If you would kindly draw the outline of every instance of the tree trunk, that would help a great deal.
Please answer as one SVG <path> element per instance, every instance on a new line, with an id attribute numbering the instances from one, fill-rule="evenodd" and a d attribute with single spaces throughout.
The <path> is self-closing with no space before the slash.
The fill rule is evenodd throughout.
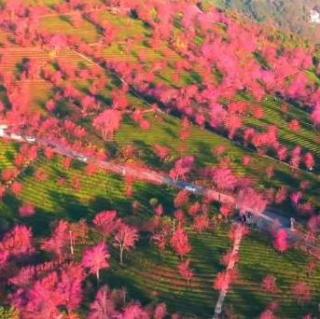
<path id="1" fill-rule="evenodd" d="M 98 269 L 96 272 L 97 284 L 98 288 L 99 287 L 100 277 L 100 273 Z"/>
<path id="2" fill-rule="evenodd" d="M 123 265 L 123 251 L 124 249 L 121 245 L 120 250 L 120 265 Z"/>
<path id="3" fill-rule="evenodd" d="M 70 229 L 69 233 L 70 239 L 70 247 L 71 255 L 74 255 L 74 250 L 72 236 L 72 232 Z"/>

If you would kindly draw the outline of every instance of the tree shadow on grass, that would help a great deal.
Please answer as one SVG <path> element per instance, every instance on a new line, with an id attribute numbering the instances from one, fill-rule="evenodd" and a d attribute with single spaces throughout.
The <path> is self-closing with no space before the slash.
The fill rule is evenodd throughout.
<path id="1" fill-rule="evenodd" d="M 116 289 L 123 288 L 124 286 L 127 291 L 128 291 L 129 299 L 134 300 L 138 300 L 142 303 L 145 304 L 151 302 L 151 300 L 150 296 L 147 292 L 142 289 L 138 288 L 136 282 L 128 275 L 112 267 L 111 270 L 102 274 L 102 278 L 101 282 L 103 283 L 107 283 L 111 288 Z"/>
<path id="2" fill-rule="evenodd" d="M 266 295 L 261 296 L 261 294 L 257 294 L 257 291 L 254 291 L 247 287 L 240 286 L 237 284 L 235 284 L 232 289 L 227 296 L 225 301 L 224 308 L 231 306 L 239 317 L 237 318 L 245 318 L 243 319 L 252 318 L 259 318 L 259 316 L 265 309 L 268 304 L 268 300 L 273 300 Z"/>
<path id="3" fill-rule="evenodd" d="M 158 168 L 162 168 L 162 164 L 163 165 L 159 158 L 155 153 L 150 145 L 141 140 L 133 140 L 133 145 L 137 147 L 143 152 L 140 153 L 142 153 L 139 157 L 147 164 L 152 166 L 153 167 Z"/>
<path id="4" fill-rule="evenodd" d="M 168 134 L 171 138 L 178 139 L 178 136 L 176 132 L 171 128 L 167 126 L 163 127 L 163 129 L 164 130 L 166 134 Z"/>
<path id="5" fill-rule="evenodd" d="M 71 221 L 78 221 L 82 219 L 88 219 L 92 218 L 93 214 L 93 208 L 80 202 L 76 196 L 69 194 L 62 194 L 57 191 L 49 190 L 48 193 L 52 200 L 56 203 L 59 208 L 60 212 L 57 212 L 59 217 L 65 218 Z"/>
<path id="6" fill-rule="evenodd" d="M 3 202 L 6 207 L 6 210 L 10 210 L 10 218 L 5 218 L 9 226 L 7 230 L 17 224 L 22 223 L 32 228 L 33 233 L 38 236 L 39 235 L 41 236 L 50 234 L 49 224 L 58 217 L 47 211 L 37 208 L 36 213 L 32 216 L 27 217 L 23 217 L 19 216 L 19 209 L 23 202 L 19 199 L 11 194 L 7 194 L 3 199 Z"/>
<path id="7" fill-rule="evenodd" d="M 197 154 L 199 154 L 198 159 L 200 165 L 204 166 L 206 162 L 207 163 L 211 163 L 213 164 L 217 162 L 214 156 L 211 151 L 212 149 L 212 145 L 210 145 L 210 143 L 202 141 L 195 141 L 193 144 L 196 146 L 197 150 Z"/>
<path id="8" fill-rule="evenodd" d="M 226 240 L 225 247 L 216 246 L 212 247 L 205 242 L 200 236 L 191 236 L 191 242 L 192 246 L 195 252 L 192 256 L 195 257 L 201 261 L 201 268 L 196 262 L 192 263 L 192 267 L 196 273 L 201 273 L 203 268 L 210 268 L 213 275 L 223 270 L 225 267 L 221 265 L 220 260 L 222 254 L 226 253 L 230 245 Z M 213 242 L 215 239 L 215 235 L 210 233 Z"/>

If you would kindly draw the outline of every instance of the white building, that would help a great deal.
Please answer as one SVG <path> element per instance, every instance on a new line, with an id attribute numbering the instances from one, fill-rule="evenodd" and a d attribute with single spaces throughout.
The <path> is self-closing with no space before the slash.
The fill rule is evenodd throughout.
<path id="1" fill-rule="evenodd" d="M 310 10 L 310 21 L 311 23 L 320 24 L 320 11 L 315 9 L 311 9 L 313 10 Z"/>

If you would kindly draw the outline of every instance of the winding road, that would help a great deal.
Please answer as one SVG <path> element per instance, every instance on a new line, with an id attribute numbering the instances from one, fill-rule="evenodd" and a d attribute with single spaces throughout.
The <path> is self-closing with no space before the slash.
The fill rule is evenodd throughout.
<path id="1" fill-rule="evenodd" d="M 236 205 L 236 200 L 234 196 L 220 192 L 216 190 L 204 187 L 184 181 L 174 179 L 167 175 L 148 168 L 140 168 L 131 166 L 98 159 L 96 157 L 84 154 L 73 150 L 70 146 L 62 145 L 54 141 L 43 138 L 39 138 L 32 136 L 25 136 L 10 132 L 10 127 L 4 124 L 0 125 L 0 138 L 32 144 L 37 144 L 43 147 L 51 147 L 53 151 L 61 155 L 86 163 L 93 163 L 106 170 L 119 175 L 159 185 L 165 185 L 182 190 L 186 190 L 196 195 L 203 196 L 215 201 L 226 204 Z M 284 217 L 279 214 L 271 207 L 267 207 L 263 213 L 253 215 L 253 224 L 260 230 L 273 233 L 280 229 L 285 229 L 288 233 L 290 240 L 295 243 L 303 241 L 301 232 L 296 230 L 291 231 L 289 219 Z M 316 249 L 320 259 L 320 250 Z M 308 250 L 313 247 L 306 245 Z"/>

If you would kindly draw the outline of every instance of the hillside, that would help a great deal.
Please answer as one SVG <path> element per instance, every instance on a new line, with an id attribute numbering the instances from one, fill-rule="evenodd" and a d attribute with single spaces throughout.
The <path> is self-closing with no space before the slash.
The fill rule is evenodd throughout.
<path id="1" fill-rule="evenodd" d="M 193 5 L 194 1 L 87 0 L 37 0 L 15 1 L 1 1 L 0 21 L 0 314 L 7 319 L 83 319 L 143 319 L 212 318 L 216 312 L 216 318 L 317 318 L 320 293 L 319 244 L 320 103 L 319 68 L 315 48 L 300 39 L 264 25 L 251 22 L 237 13 Z M 247 215 L 257 221 L 252 224 L 238 221 Z M 294 231 L 290 226 L 291 216 L 296 220 Z"/>
<path id="2" fill-rule="evenodd" d="M 318 31 L 320 26 L 316 21 L 311 19 L 311 10 L 319 7 L 319 1 L 315 0 L 293 0 L 289 1 L 283 0 L 251 0 L 247 1 L 241 0 L 222 0 L 210 1 L 211 0 L 203 2 L 212 3 L 223 9 L 231 9 L 239 11 L 243 13 L 259 23 L 270 23 L 287 32 L 291 32 L 297 34 L 315 42 L 320 43 L 320 36 Z"/>

